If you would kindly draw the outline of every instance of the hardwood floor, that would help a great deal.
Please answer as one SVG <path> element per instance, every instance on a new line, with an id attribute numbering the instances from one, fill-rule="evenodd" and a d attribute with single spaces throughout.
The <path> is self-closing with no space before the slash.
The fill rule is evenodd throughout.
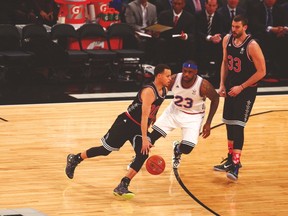
<path id="1" fill-rule="evenodd" d="M 76 215 L 90 216 L 101 215 L 133 215 L 186 216 L 214 215 L 190 197 L 179 184 L 171 167 L 172 141 L 180 138 L 180 130 L 175 130 L 164 139 L 160 139 L 152 150 L 151 154 L 159 154 L 166 160 L 166 167 L 165 172 L 158 176 L 152 176 L 143 167 L 133 180 L 129 188 L 136 194 L 134 199 L 127 201 L 117 199 L 112 192 L 126 172 L 126 167 L 133 155 L 133 149 L 128 142 L 119 152 L 115 152 L 106 157 L 93 158 L 85 161 L 78 166 L 73 180 L 68 179 L 64 172 L 67 153 L 77 153 L 99 144 L 100 139 L 110 127 L 117 115 L 125 110 L 130 101 L 112 101 L 110 102 L 100 102 L 21 105 L 6 105 L 0 107 L 0 129 L 1 141 L 0 150 L 1 154 L 0 165 L 0 214 L 2 209 L 33 208 L 47 215 Z M 225 126 L 221 122 L 223 99 L 214 118 L 212 134 L 206 139 L 200 138 L 199 142 L 190 155 L 183 155 L 181 165 L 178 170 L 180 178 L 184 185 L 199 201 L 219 215 L 284 215 L 288 215 L 288 182 L 286 144 L 288 137 L 287 133 L 288 121 L 288 95 L 269 95 L 267 96 L 258 96 L 252 114 L 245 131 L 245 143 L 241 159 L 243 166 L 240 171 L 238 183 L 232 182 L 226 178 L 225 173 L 216 172 L 212 170 L 213 165 L 218 164 L 227 153 Z M 171 100 L 167 99 L 160 109 L 159 115 Z"/>

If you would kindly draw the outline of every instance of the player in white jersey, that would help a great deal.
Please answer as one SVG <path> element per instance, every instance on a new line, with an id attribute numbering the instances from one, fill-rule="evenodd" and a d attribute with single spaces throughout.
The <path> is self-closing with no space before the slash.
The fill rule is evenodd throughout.
<path id="1" fill-rule="evenodd" d="M 197 75 L 199 69 L 194 61 L 188 61 L 183 64 L 182 73 L 172 75 L 172 80 L 168 88 L 173 92 L 174 96 L 173 100 L 158 119 L 153 126 L 153 130 L 149 135 L 152 144 L 161 137 L 166 137 L 168 133 L 177 128 L 181 128 L 182 132 L 182 140 L 174 142 L 173 168 L 178 168 L 181 160 L 181 154 L 189 154 L 197 144 L 201 128 L 205 113 L 205 102 L 206 98 L 209 98 L 211 102 L 207 120 L 203 126 L 202 137 L 205 138 L 210 135 L 211 122 L 218 107 L 219 101 L 219 96 L 215 89 L 210 82 Z"/>

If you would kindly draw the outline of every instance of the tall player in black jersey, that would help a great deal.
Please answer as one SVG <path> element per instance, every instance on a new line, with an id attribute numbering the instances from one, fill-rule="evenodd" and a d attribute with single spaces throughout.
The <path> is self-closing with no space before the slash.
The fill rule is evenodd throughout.
<path id="1" fill-rule="evenodd" d="M 221 78 L 220 82 L 219 95 L 225 98 L 223 113 L 223 121 L 226 125 L 228 144 L 228 157 L 219 165 L 214 166 L 214 170 L 219 171 L 226 171 L 228 178 L 234 181 L 238 179 L 238 172 L 241 167 L 240 158 L 244 142 L 244 128 L 247 122 L 256 98 L 257 90 L 257 82 L 266 75 L 266 69 L 264 57 L 261 49 L 257 42 L 248 34 L 246 32 L 248 25 L 248 20 L 244 17 L 240 15 L 236 15 L 232 21 L 231 34 L 226 35 L 223 40 L 223 58 L 221 68 Z"/>
<path id="2" fill-rule="evenodd" d="M 129 140 L 133 147 L 136 155 L 135 159 L 131 165 L 125 177 L 123 177 L 119 185 L 113 191 L 114 195 L 123 197 L 129 199 L 134 197 L 134 193 L 128 190 L 128 187 L 132 178 L 138 173 L 147 158 L 148 158 L 149 150 L 152 145 L 148 136 L 148 127 L 155 121 L 157 113 L 168 92 L 167 86 L 168 86 L 171 80 L 171 69 L 166 65 L 160 64 L 155 67 L 154 74 L 154 80 L 153 82 L 143 86 L 139 91 L 133 102 L 129 106 L 127 110 L 119 115 L 109 130 L 101 139 L 102 145 L 95 147 L 93 147 L 81 153 L 75 154 L 70 154 L 67 156 L 66 175 L 71 179 L 73 178 L 75 169 L 78 164 L 85 159 L 100 156 L 107 156 L 113 151 L 118 151 L 123 146 L 125 142 Z"/>

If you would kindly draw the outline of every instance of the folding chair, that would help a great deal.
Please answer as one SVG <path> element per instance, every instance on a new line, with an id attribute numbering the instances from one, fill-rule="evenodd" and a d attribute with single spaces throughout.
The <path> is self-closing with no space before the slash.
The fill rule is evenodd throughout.
<path id="1" fill-rule="evenodd" d="M 21 43 L 21 37 L 18 29 L 16 26 L 8 24 L 1 24 L 0 27 L 0 52 L 2 69 L 3 67 L 7 68 L 4 71 L 6 72 L 14 68 L 17 72 L 21 70 L 26 69 L 30 67 L 32 63 L 32 58 L 34 54 L 30 52 L 26 52 L 22 50 Z"/>
<path id="2" fill-rule="evenodd" d="M 89 67 L 89 57 L 88 53 L 81 50 L 80 42 L 78 33 L 72 25 L 68 24 L 55 24 L 51 29 L 51 34 L 50 32 L 51 39 L 52 41 L 62 47 L 65 52 L 67 53 L 68 57 L 67 61 L 63 63 L 66 68 L 70 70 L 74 70 L 75 72 L 75 67 L 78 73 L 79 69 L 83 71 L 84 76 Z"/>
<path id="3" fill-rule="evenodd" d="M 80 45 L 82 50 L 89 54 L 91 60 L 92 68 L 91 73 L 96 76 L 96 74 L 100 75 L 103 78 L 111 77 L 114 73 L 113 64 L 116 58 L 116 53 L 109 50 L 109 47 L 106 33 L 102 26 L 98 24 L 91 23 L 89 24 L 85 24 L 81 26 L 78 30 L 80 38 Z"/>
<path id="4" fill-rule="evenodd" d="M 140 70 L 141 82 L 143 77 L 143 70 L 142 65 L 144 61 L 145 52 L 138 47 L 138 43 L 136 38 L 134 29 L 129 25 L 125 23 L 115 23 L 110 26 L 107 30 L 108 40 L 110 50 L 117 53 L 117 58 L 118 72 L 121 79 L 121 75 L 124 76 L 124 79 L 128 80 L 130 79 L 130 75 L 125 74 L 125 71 L 131 73 L 132 78 L 134 76 L 136 80 L 139 79 L 139 72 Z M 121 43 L 122 47 L 117 45 L 117 41 Z"/>

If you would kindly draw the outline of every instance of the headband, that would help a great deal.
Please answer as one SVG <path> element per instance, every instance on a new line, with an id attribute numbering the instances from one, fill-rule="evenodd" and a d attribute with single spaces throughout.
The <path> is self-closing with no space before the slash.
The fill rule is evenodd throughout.
<path id="1" fill-rule="evenodd" d="M 192 63 L 185 63 L 184 62 L 183 67 L 188 68 L 189 68 L 197 70 L 198 68 L 198 66 L 196 64 Z"/>

